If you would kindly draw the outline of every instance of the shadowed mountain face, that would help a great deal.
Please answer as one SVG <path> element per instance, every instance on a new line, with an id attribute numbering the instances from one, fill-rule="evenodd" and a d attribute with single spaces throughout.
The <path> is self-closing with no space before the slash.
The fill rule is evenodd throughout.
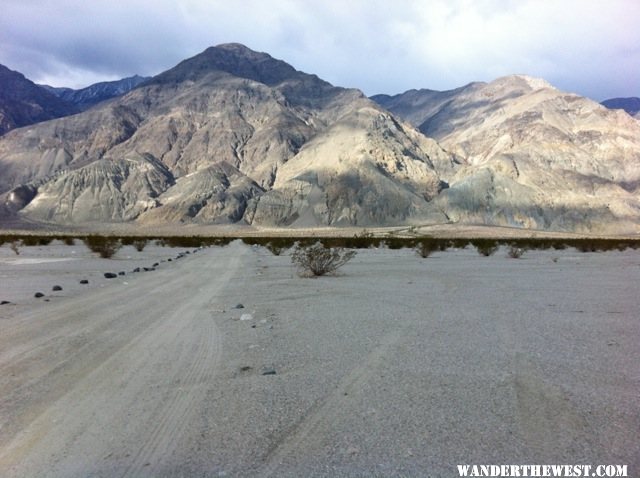
<path id="1" fill-rule="evenodd" d="M 601 104 L 610 109 L 621 109 L 625 111 L 630 115 L 636 117 L 640 114 L 640 98 L 636 97 L 631 97 L 627 98 L 616 98 L 605 100 Z"/>
<path id="2" fill-rule="evenodd" d="M 542 80 L 517 75 L 444 92 L 417 89 L 395 97 L 377 96 L 378 105 L 356 90 L 339 88 L 269 56 L 236 44 L 216 46 L 143 83 L 125 94 L 82 113 L 11 132 L 0 139 L 0 197 L 5 209 L 26 220 L 60 224 L 133 222 L 143 225 L 185 223 L 215 224 L 228 223 L 276 226 L 369 226 L 442 223 L 483 224 L 583 232 L 637 232 L 640 214 L 640 123 L 621 111 L 611 111 L 589 100 L 557 90 Z"/>
<path id="3" fill-rule="evenodd" d="M 0 65 L 0 136 L 13 129 L 39 122 L 61 117 L 76 113 L 78 109 L 72 104 L 61 99 L 28 80 L 21 74 Z"/>
<path id="4" fill-rule="evenodd" d="M 449 186 L 432 204 L 440 206 L 453 222 L 474 222 L 523 227 L 590 232 L 623 230 L 636 231 L 640 210 L 640 123 L 620 111 L 611 111 L 591 100 L 557 90 L 542 80 L 521 76 L 510 76 L 485 84 L 473 84 L 458 90 L 440 93 L 411 91 L 383 101 L 392 112 L 405 117 L 425 134 L 437 140 L 445 150 L 453 154 L 460 165 Z"/>
<path id="5" fill-rule="evenodd" d="M 115 81 L 103 82 L 97 83 L 81 89 L 61 88 L 44 85 L 40 86 L 68 103 L 74 104 L 79 111 L 83 111 L 103 101 L 123 95 L 150 78 L 137 76 L 130 77 Z"/>
<path id="6" fill-rule="evenodd" d="M 78 115 L 13 132 L 0 142 L 0 191 L 9 207 L 30 220 L 64 223 L 135 221 L 146 224 L 184 222 L 284 225 L 399 224 L 417 215 L 443 221 L 444 215 L 430 210 L 429 203 L 446 185 L 447 177 L 453 173 L 452 158 L 437 145 L 372 102 L 359 91 L 334 87 L 313 75 L 299 72 L 286 63 L 234 43 L 210 48 L 145 83 L 121 97 L 95 107 Z"/>

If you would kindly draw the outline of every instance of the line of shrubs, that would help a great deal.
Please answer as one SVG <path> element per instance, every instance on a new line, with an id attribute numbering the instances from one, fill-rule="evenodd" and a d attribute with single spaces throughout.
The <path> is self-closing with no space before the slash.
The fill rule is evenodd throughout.
<path id="1" fill-rule="evenodd" d="M 435 251 L 444 251 L 450 248 L 462 249 L 471 246 L 475 247 L 481 255 L 491 255 L 501 246 L 507 246 L 517 254 L 527 250 L 544 249 L 560 250 L 570 248 L 583 252 L 594 252 L 614 250 L 640 249 L 640 239 L 567 238 L 563 239 L 539 238 L 504 238 L 500 239 L 436 238 L 431 237 L 415 238 L 389 237 L 375 237 L 368 235 L 349 237 L 241 237 L 171 236 L 115 236 L 93 235 L 80 236 L 62 235 L 19 235 L 5 234 L 0 236 L 0 246 L 6 243 L 24 246 L 45 246 L 56 240 L 72 246 L 77 240 L 84 242 L 88 248 L 104 257 L 110 257 L 122 246 L 131 245 L 141 252 L 148 243 L 152 242 L 160 246 L 194 248 L 212 246 L 223 246 L 239 238 L 246 244 L 266 247 L 274 254 L 278 255 L 297 244 L 303 248 L 320 242 L 327 248 L 362 249 L 376 247 L 385 247 L 391 249 L 401 249 L 406 248 L 415 249 L 423 258 Z"/>

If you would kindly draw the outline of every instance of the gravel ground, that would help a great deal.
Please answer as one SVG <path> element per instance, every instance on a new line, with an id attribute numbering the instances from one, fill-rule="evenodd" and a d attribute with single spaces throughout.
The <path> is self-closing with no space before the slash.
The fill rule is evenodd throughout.
<path id="1" fill-rule="evenodd" d="M 277 256 L 236 242 L 226 247 L 207 248 L 170 262 L 161 262 L 156 271 L 134 274 L 130 270 L 176 256 L 179 250 L 149 247 L 142 252 L 122 249 L 113 260 L 96 259 L 77 246 L 74 260 L 49 261 L 71 257 L 69 245 L 23 248 L 17 257 L 5 245 L 0 250 L 0 298 L 13 302 L 0 307 L 0 477 L 323 476 L 398 476 L 455 477 L 457 464 L 627 464 L 630 476 L 640 475 L 640 351 L 639 252 L 580 253 L 573 250 L 528 252 L 520 259 L 507 259 L 504 249 L 486 259 L 472 249 L 438 252 L 423 260 L 410 250 L 363 250 L 334 277 L 299 279 L 287 255 Z M 127 275 L 104 280 L 102 272 L 126 270 Z M 39 300 L 32 297 L 36 288 L 48 294 Z M 50 292 L 54 283 L 63 286 L 63 292 Z M 89 286 L 77 284 L 86 276 Z"/>

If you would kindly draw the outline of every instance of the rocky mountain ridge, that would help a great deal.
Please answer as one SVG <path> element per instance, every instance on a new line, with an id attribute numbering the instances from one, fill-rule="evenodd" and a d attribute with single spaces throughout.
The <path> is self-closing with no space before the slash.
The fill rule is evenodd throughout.
<path id="1" fill-rule="evenodd" d="M 557 90 L 545 81 L 515 74 L 486 84 L 477 84 L 440 95 L 447 98 L 445 102 L 416 101 L 414 92 L 395 98 L 389 110 L 402 116 L 404 111 L 411 111 L 413 116 L 406 115 L 424 134 L 434 138 L 461 163 L 451 186 L 436 200 L 454 222 L 474 222 L 519 227 L 587 232 L 616 228 L 635 230 L 640 211 L 639 188 L 640 182 L 640 124 L 621 111 L 612 111 L 589 99 Z M 423 95 L 433 99 L 433 92 Z"/>
<path id="2" fill-rule="evenodd" d="M 13 129 L 29 125 L 34 123 L 70 115 L 78 112 L 77 108 L 41 88 L 26 78 L 20 73 L 11 70 L 0 64 L 0 136 Z"/>
<path id="3" fill-rule="evenodd" d="M 64 101 L 75 105 L 79 111 L 83 111 L 99 103 L 125 94 L 150 78 L 136 75 L 119 80 L 95 83 L 87 87 L 79 89 L 75 89 L 63 87 L 53 87 L 46 85 L 38 85 L 52 93 Z"/>
<path id="4" fill-rule="evenodd" d="M 145 82 L 124 95 L 77 115 L 10 132 L 0 142 L 0 199 L 20 218 L 54 224 L 68 224 L 132 222 L 143 225 L 230 223 L 282 227 L 415 225 L 426 224 L 481 224 L 562 231 L 637 233 L 640 215 L 640 123 L 621 111 L 611 111 L 591 100 L 557 90 L 543 80 L 516 75 L 485 83 L 474 83 L 452 91 L 415 90 L 393 97 L 381 95 L 368 100 L 359 90 L 339 88 L 267 55 L 235 43 L 212 47 Z"/>
<path id="5" fill-rule="evenodd" d="M 428 209 L 428 202 L 444 185 L 435 169 L 451 171 L 451 159 L 437 144 L 400 122 L 356 90 L 335 87 L 313 75 L 302 73 L 281 61 L 236 44 L 215 46 L 163 73 L 121 97 L 80 114 L 10 133 L 0 144 L 0 191 L 4 191 L 9 205 L 29 219 L 65 224 L 87 222 L 137 221 L 144 224 L 174 222 L 217 223 L 235 222 L 269 225 L 323 225 L 399 223 Z"/>

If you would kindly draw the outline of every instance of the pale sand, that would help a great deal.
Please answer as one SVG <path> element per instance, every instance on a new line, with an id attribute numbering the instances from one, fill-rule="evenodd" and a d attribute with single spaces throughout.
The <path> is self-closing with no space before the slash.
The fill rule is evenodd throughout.
<path id="1" fill-rule="evenodd" d="M 223 248 L 207 248 L 149 272 L 102 280 L 99 274 L 172 256 L 177 251 L 149 247 L 136 259 L 99 260 L 78 249 L 79 261 L 14 265 L 2 264 L 2 300 L 8 273 L 16 290 L 34 290 L 33 281 L 49 285 L 68 277 L 69 290 L 47 303 L 28 294 L 0 310 L 0 477 L 321 476 L 457 476 L 456 463 L 628 464 L 630 477 L 640 475 L 640 407 L 640 301 L 640 252 L 634 251 L 583 254 L 572 250 L 529 252 L 520 260 L 507 259 L 503 250 L 488 259 L 471 250 L 439 252 L 424 260 L 408 250 L 362 250 L 336 277 L 298 279 L 287 255 L 276 257 L 265 250 L 235 243 Z M 53 246 L 21 251 L 23 258 L 61 257 L 66 246 Z M 95 282 L 88 290 L 70 285 L 88 273 Z M 3 259 L 13 254 L 6 245 L 0 248 Z M 271 367 L 276 375 L 261 375 Z"/>

